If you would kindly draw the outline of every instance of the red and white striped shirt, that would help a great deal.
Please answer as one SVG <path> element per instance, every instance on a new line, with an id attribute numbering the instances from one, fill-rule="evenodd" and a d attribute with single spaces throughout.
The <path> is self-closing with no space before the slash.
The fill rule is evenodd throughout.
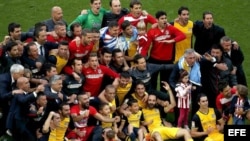
<path id="1" fill-rule="evenodd" d="M 176 86 L 175 91 L 177 92 L 176 97 L 178 98 L 177 105 L 178 108 L 188 108 L 190 107 L 191 99 L 191 90 L 187 88 L 187 87 L 191 85 L 191 84 L 178 83 Z"/>

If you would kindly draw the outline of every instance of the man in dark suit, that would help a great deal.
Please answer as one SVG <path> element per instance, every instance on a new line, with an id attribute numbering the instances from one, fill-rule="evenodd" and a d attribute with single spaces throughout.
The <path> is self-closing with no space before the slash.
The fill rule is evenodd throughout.
<path id="1" fill-rule="evenodd" d="M 194 24 L 193 30 L 193 34 L 195 37 L 194 50 L 200 54 L 203 54 L 211 49 L 211 46 L 214 44 L 219 44 L 220 38 L 224 36 L 225 36 L 225 32 L 223 28 L 219 26 L 214 24 L 213 19 L 213 14 L 210 12 L 207 11 L 203 13 L 203 20 L 201 21 L 196 21 Z"/>
<path id="2" fill-rule="evenodd" d="M 220 41 L 220 45 L 222 46 L 224 52 L 223 55 L 231 60 L 232 63 L 234 67 L 235 72 L 236 70 L 236 75 L 238 84 L 241 84 L 247 86 L 246 77 L 243 68 L 242 64 L 244 60 L 244 56 L 243 53 L 239 47 L 236 47 L 233 43 L 232 45 L 232 41 L 229 37 L 225 36 L 223 37 L 222 37 Z"/>
<path id="3" fill-rule="evenodd" d="M 27 113 L 28 115 L 29 108 L 29 104 L 34 101 L 36 97 L 38 92 L 40 92 L 44 90 L 44 86 L 43 85 L 39 85 L 33 93 L 29 94 L 28 92 L 30 89 L 30 83 L 28 78 L 24 77 L 21 77 L 17 79 L 17 81 L 16 85 L 18 90 L 20 90 L 20 92 L 18 94 L 14 95 L 10 103 L 10 109 L 9 111 L 7 120 L 6 125 L 8 133 L 14 132 L 13 136 L 14 140 L 23 141 L 30 141 L 35 140 L 30 137 L 33 137 L 26 127 L 26 125 L 28 122 Z"/>
<path id="4" fill-rule="evenodd" d="M 48 85 L 45 86 L 44 94 L 47 96 L 48 104 L 48 111 L 57 111 L 59 110 L 59 106 L 64 102 L 62 101 L 67 101 L 67 97 L 62 92 L 62 88 L 63 84 L 62 81 L 62 77 L 59 75 L 55 75 L 51 77 Z"/>
<path id="5" fill-rule="evenodd" d="M 2 117 L 0 120 L 0 136 L 4 134 L 5 128 L 5 124 L 7 116 L 9 109 L 9 103 L 8 103 L 16 93 L 20 93 L 22 91 L 18 90 L 14 90 L 16 86 L 16 81 L 18 78 L 23 76 L 24 72 L 24 68 L 22 65 L 18 64 L 13 64 L 10 69 L 10 72 L 2 74 L 0 74 L 0 112 L 2 113 Z"/>

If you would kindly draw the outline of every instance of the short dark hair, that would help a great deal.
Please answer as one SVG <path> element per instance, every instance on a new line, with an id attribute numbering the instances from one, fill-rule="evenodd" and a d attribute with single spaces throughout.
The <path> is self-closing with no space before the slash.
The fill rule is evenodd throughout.
<path id="1" fill-rule="evenodd" d="M 11 51 L 13 47 L 19 45 L 14 41 L 11 41 L 7 42 L 8 43 L 4 46 L 4 50 L 7 51 Z"/>
<path id="2" fill-rule="evenodd" d="M 63 40 L 58 43 L 58 47 L 60 47 L 62 45 L 68 46 L 69 44 L 69 42 L 65 40 Z"/>
<path id="3" fill-rule="evenodd" d="M 199 103 L 201 98 L 203 97 L 207 97 L 207 95 L 203 93 L 199 93 L 197 96 L 197 103 Z"/>
<path id="4" fill-rule="evenodd" d="M 220 82 L 219 80 L 218 87 L 219 92 L 222 92 L 224 89 L 225 88 L 230 84 L 226 81 L 224 80 L 221 80 Z"/>
<path id="5" fill-rule="evenodd" d="M 35 28 L 34 31 L 34 37 L 37 38 L 39 37 L 40 32 L 42 32 L 44 31 L 40 28 Z"/>
<path id="6" fill-rule="evenodd" d="M 102 109 L 106 106 L 110 106 L 109 105 L 108 103 L 100 103 L 99 107 L 97 108 L 100 110 L 104 110 Z"/>
<path id="7" fill-rule="evenodd" d="M 138 64 L 138 60 L 142 58 L 146 58 L 144 57 L 140 54 L 138 54 L 134 56 L 133 62 L 136 64 Z"/>
<path id="8" fill-rule="evenodd" d="M 51 63 L 45 63 L 42 68 L 44 68 L 41 70 L 43 70 L 45 77 L 46 75 L 46 73 L 51 71 L 53 69 L 51 68 L 56 68 L 56 65 Z"/>
<path id="9" fill-rule="evenodd" d="M 157 11 L 155 15 L 155 16 L 158 20 L 161 16 L 166 15 L 167 17 L 167 13 L 164 11 L 160 11 L 162 10 L 158 11 Z"/>
<path id="10" fill-rule="evenodd" d="M 182 11 L 187 10 L 185 11 L 189 11 L 188 7 L 185 6 L 181 6 L 178 10 L 178 15 L 181 15 L 182 13 Z"/>
<path id="11" fill-rule="evenodd" d="M 133 8 L 135 4 L 136 5 L 142 5 L 142 2 L 141 4 L 140 0 L 131 0 L 130 4 L 129 5 L 130 8 Z"/>
<path id="12" fill-rule="evenodd" d="M 59 110 L 63 111 L 62 110 L 65 105 L 66 106 L 70 106 L 69 103 L 64 102 L 59 105 Z"/>
<path id="13" fill-rule="evenodd" d="M 203 11 L 202 18 L 205 19 L 205 16 L 208 15 L 212 15 L 213 17 L 213 13 L 210 11 L 205 11 L 204 13 Z"/>
<path id="14" fill-rule="evenodd" d="M 131 23 L 127 20 L 123 20 L 125 21 L 121 24 L 121 29 L 123 30 L 127 30 L 125 29 L 131 25 Z"/>
<path id="15" fill-rule="evenodd" d="M 135 88 L 139 85 L 143 85 L 145 88 L 145 83 L 142 82 L 144 81 L 139 80 L 135 82 Z"/>
<path id="16" fill-rule="evenodd" d="M 128 71 L 122 71 L 120 74 L 120 79 L 121 77 L 124 78 L 130 78 L 131 76 Z"/>
<path id="17" fill-rule="evenodd" d="M 219 45 L 217 44 L 213 44 L 211 48 L 211 50 L 214 49 L 218 49 L 222 52 L 223 52 L 223 48 Z"/>
<path id="18" fill-rule="evenodd" d="M 101 54 L 104 55 L 105 53 L 112 54 L 111 50 L 107 47 L 103 47 L 101 50 Z"/>
<path id="19" fill-rule="evenodd" d="M 81 24 L 77 22 L 73 23 L 70 27 L 70 31 L 72 31 L 73 32 L 75 27 L 81 27 Z"/>
<path id="20" fill-rule="evenodd" d="M 31 41 L 33 42 L 28 43 L 25 48 L 27 51 L 28 53 L 30 51 L 30 47 L 36 45 L 35 42 Z"/>
<path id="21" fill-rule="evenodd" d="M 122 49 L 116 48 L 112 51 L 112 56 L 113 58 L 116 54 L 117 53 L 123 52 L 120 50 Z"/>
<path id="22" fill-rule="evenodd" d="M 10 32 L 14 32 L 15 28 L 20 28 L 22 26 L 20 24 L 13 22 L 9 24 L 8 27 L 8 32 L 10 36 Z"/>
<path id="23" fill-rule="evenodd" d="M 83 61 L 81 59 L 77 58 L 73 58 L 70 63 L 73 67 L 75 65 L 75 61 Z"/>
<path id="24" fill-rule="evenodd" d="M 127 101 L 128 106 L 132 106 L 134 103 L 138 103 L 138 100 L 137 100 L 133 98 L 132 98 L 130 99 L 129 99 L 128 103 Z"/>
<path id="25" fill-rule="evenodd" d="M 46 28 L 46 32 L 48 30 L 47 25 L 43 22 L 37 22 L 36 24 L 35 22 L 34 30 L 37 29 L 41 29 L 41 27 L 45 26 Z"/>
<path id="26" fill-rule="evenodd" d="M 115 20 L 111 21 L 108 23 L 108 28 L 118 27 L 119 25 L 117 21 Z"/>
<path id="27" fill-rule="evenodd" d="M 82 30 L 82 36 L 86 36 L 88 33 L 92 33 L 92 31 L 90 29 L 86 28 Z"/>

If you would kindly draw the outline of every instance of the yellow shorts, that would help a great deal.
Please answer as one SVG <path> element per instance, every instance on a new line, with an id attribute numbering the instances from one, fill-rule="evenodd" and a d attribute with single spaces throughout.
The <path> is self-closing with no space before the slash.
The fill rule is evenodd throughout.
<path id="1" fill-rule="evenodd" d="M 153 135 L 154 132 L 158 132 L 161 136 L 163 140 L 173 139 L 177 139 L 176 138 L 177 133 L 180 128 L 170 127 L 157 127 L 159 128 L 154 128 L 152 132 Z"/>
<path id="2" fill-rule="evenodd" d="M 209 135 L 208 134 L 208 138 L 207 136 L 204 141 L 224 141 L 224 135 L 221 133 L 213 133 Z"/>

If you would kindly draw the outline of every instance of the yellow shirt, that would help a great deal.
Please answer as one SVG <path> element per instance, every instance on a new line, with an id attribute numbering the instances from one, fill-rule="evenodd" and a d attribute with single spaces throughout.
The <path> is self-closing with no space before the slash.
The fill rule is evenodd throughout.
<path id="1" fill-rule="evenodd" d="M 199 116 L 202 127 L 205 132 L 209 127 L 216 129 L 212 131 L 205 140 L 208 139 L 206 140 L 213 139 L 215 141 L 223 141 L 224 139 L 223 134 L 218 131 L 216 125 L 216 116 L 215 112 L 213 108 L 209 108 L 209 110 L 208 114 L 204 114 L 199 111 L 198 111 L 195 113 Z"/>
<path id="2" fill-rule="evenodd" d="M 56 136 L 56 129 L 52 129 L 54 130 L 51 130 L 49 136 L 48 141 L 57 141 Z"/>
<path id="3" fill-rule="evenodd" d="M 128 119 L 128 123 L 130 124 L 134 127 L 139 128 L 140 126 L 140 122 L 142 114 L 142 111 L 138 111 L 138 112 L 134 114 L 130 114 L 127 118 Z"/>
<path id="4" fill-rule="evenodd" d="M 143 108 L 142 111 L 144 116 L 145 122 L 150 122 L 152 119 L 153 123 L 149 125 L 148 124 L 148 128 L 150 132 L 150 134 L 153 130 L 153 129 L 163 126 L 162 123 L 160 115 L 160 113 L 159 109 L 155 108 L 151 109 L 147 108 Z"/>
<path id="5" fill-rule="evenodd" d="M 134 57 L 137 53 L 137 43 L 136 45 L 135 41 L 131 41 L 133 42 L 129 41 L 130 39 L 131 38 L 126 38 L 127 42 L 129 43 L 129 47 L 127 51 L 128 52 L 128 56 L 130 57 Z M 132 66 L 133 65 L 133 61 L 130 61 L 130 65 Z"/>
<path id="6" fill-rule="evenodd" d="M 112 127 L 112 123 L 110 122 L 101 122 L 102 129 L 103 128 L 111 128 Z M 109 117 L 112 118 L 112 114 L 111 113 Z"/>
<path id="7" fill-rule="evenodd" d="M 56 140 L 59 141 L 64 140 L 64 136 L 67 129 L 69 125 L 70 119 L 71 118 L 68 117 L 64 118 L 64 119 L 60 121 L 60 125 L 59 126 L 56 130 Z"/>
<path id="8" fill-rule="evenodd" d="M 136 93 L 131 94 L 131 96 L 138 101 L 138 104 L 140 108 L 145 108 L 146 107 L 146 103 L 142 101 L 142 100 L 137 98 L 135 94 Z M 145 94 L 147 94 L 146 92 Z"/>
<path id="9" fill-rule="evenodd" d="M 59 57 L 61 56 L 56 55 L 57 61 L 56 66 L 57 72 L 59 75 L 66 64 L 67 64 L 68 60 L 64 58 Z"/>
<path id="10" fill-rule="evenodd" d="M 119 103 L 121 106 L 124 100 L 124 98 L 129 91 L 132 85 L 131 81 L 130 83 L 127 84 L 126 87 L 123 88 L 123 87 L 118 86 L 117 91 L 117 95 L 119 102 Z"/>
<path id="11" fill-rule="evenodd" d="M 184 26 L 180 25 L 178 22 L 174 22 L 174 27 L 175 27 L 181 31 L 186 35 L 186 39 L 183 40 L 179 42 L 176 42 L 175 47 L 175 62 L 177 62 L 181 56 L 183 56 L 184 53 L 186 49 L 188 49 L 192 47 L 192 36 L 193 32 L 192 31 L 193 27 L 193 23 L 192 21 L 188 21 L 188 24 Z"/>

